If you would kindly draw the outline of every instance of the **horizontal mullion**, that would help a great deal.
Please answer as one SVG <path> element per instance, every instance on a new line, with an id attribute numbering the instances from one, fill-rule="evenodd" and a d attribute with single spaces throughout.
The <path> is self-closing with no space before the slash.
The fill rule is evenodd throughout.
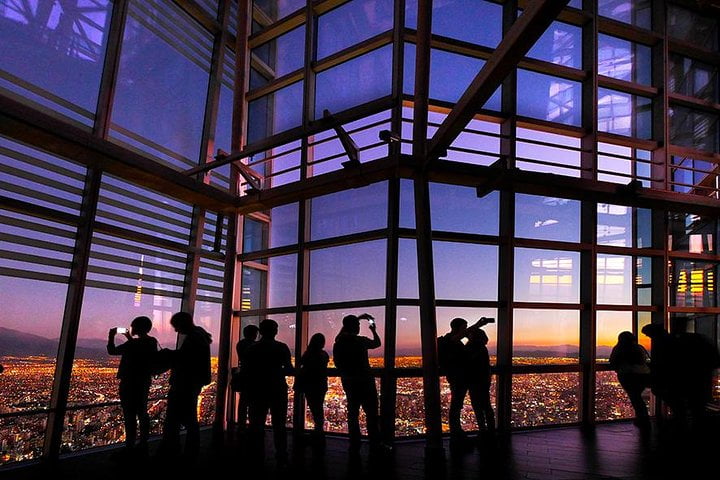
<path id="1" fill-rule="evenodd" d="M 31 92 L 38 96 L 56 104 L 61 107 L 90 120 L 94 119 L 94 113 L 84 109 L 81 107 L 70 102 L 65 99 L 39 87 L 19 77 L 13 75 L 6 71 L 0 69 L 0 77 L 15 85 Z M 37 103 L 33 101 L 33 104 L 39 105 L 40 107 L 57 115 L 65 116 L 62 112 L 58 112 L 53 109 Z M 27 101 L 26 97 L 19 95 L 12 91 L 13 97 Z M 4 93 L 7 90 L 2 89 Z"/>
<path id="2" fill-rule="evenodd" d="M 98 260 L 116 263 L 133 267 L 144 268 L 149 268 L 154 270 L 158 270 L 179 275 L 185 275 L 185 269 L 152 262 L 143 261 L 133 258 L 99 252 L 90 250 L 90 258 Z"/>
<path id="3" fill-rule="evenodd" d="M 244 310 L 234 310 L 232 315 L 239 316 L 262 316 L 278 314 L 283 314 L 294 313 L 297 311 L 297 307 L 293 306 L 288 306 L 284 307 L 273 307 L 260 309 Z"/>
<path id="4" fill-rule="evenodd" d="M 302 309 L 304 311 L 317 311 L 330 310 L 354 308 L 360 308 L 376 306 L 384 306 L 387 301 L 384 297 L 379 299 L 354 300 L 350 301 L 334 302 L 320 304 L 304 305 Z"/>
<path id="5" fill-rule="evenodd" d="M 667 309 L 668 313 L 690 313 L 713 314 L 720 314 L 720 307 L 694 307 L 672 306 L 668 306 Z"/>
<path id="6" fill-rule="evenodd" d="M 435 241 L 451 242 L 468 243 L 490 245 L 499 245 L 499 237 L 497 236 L 480 234 L 465 233 L 442 231 L 432 231 L 432 240 Z"/>
<path id="7" fill-rule="evenodd" d="M 267 272 L 269 271 L 269 265 L 263 263 L 252 261 L 246 261 L 242 263 L 242 267 L 245 268 L 249 268 L 260 271 Z"/>
<path id="8" fill-rule="evenodd" d="M 720 52 L 709 50 L 705 50 L 699 47 L 698 45 L 685 42 L 674 38 L 668 37 L 668 46 L 670 53 L 677 53 L 710 65 L 720 65 Z"/>
<path id="9" fill-rule="evenodd" d="M 139 135 L 134 132 L 124 128 L 118 124 L 112 123 L 111 128 L 119 133 L 128 137 L 142 144 L 160 152 L 184 164 L 189 167 L 195 167 L 197 163 L 165 147 Z M 147 151 L 141 150 L 136 146 L 126 143 L 121 139 L 111 139 L 120 142 L 128 149 L 141 155 L 146 156 L 151 155 L 153 160 L 161 164 L 177 170 L 178 166 Z"/>
<path id="10" fill-rule="evenodd" d="M 223 302 L 223 298 L 221 296 L 220 298 L 203 295 L 197 294 L 196 297 L 196 301 L 199 302 L 203 302 L 216 303 L 220 304 Z"/>
<path id="11" fill-rule="evenodd" d="M 312 63 L 312 69 L 317 74 L 341 64 L 364 55 L 392 43 L 393 38 L 393 34 L 392 30 L 388 30 L 342 50 Z"/>
<path id="12" fill-rule="evenodd" d="M 197 288 L 199 289 L 197 290 L 202 290 L 208 292 L 213 292 L 222 294 L 225 290 L 223 287 L 219 287 L 205 284 L 199 283 Z"/>
<path id="13" fill-rule="evenodd" d="M 666 251 L 659 249 L 645 249 L 633 247 L 625 247 L 606 245 L 596 245 L 595 250 L 597 254 L 602 254 L 618 255 L 640 257 L 662 257 Z"/>
<path id="14" fill-rule="evenodd" d="M 628 304 L 601 304 L 599 303 L 594 306 L 595 311 L 630 311 L 630 312 L 638 310 L 636 305 Z M 657 311 L 657 308 L 649 310 L 650 311 Z"/>
<path id="15" fill-rule="evenodd" d="M 289 246 L 278 247 L 266 250 L 259 251 L 255 252 L 243 253 L 237 255 L 238 260 L 244 262 L 248 261 L 252 261 L 264 258 L 268 258 L 290 254 L 296 254 L 298 251 L 297 243 Z"/>
<path id="16" fill-rule="evenodd" d="M 80 221 L 79 215 L 75 215 L 65 212 L 56 210 L 40 205 L 21 200 L 0 195 L 0 208 L 18 213 L 36 217 L 74 227 L 77 227 Z M 52 228 L 37 224 L 39 225 L 34 228 L 38 231 L 46 231 L 42 228 Z"/>
<path id="17" fill-rule="evenodd" d="M 71 254 L 74 252 L 74 247 L 60 244 L 56 242 L 52 242 L 43 240 L 25 237 L 17 235 L 0 232 L 0 241 L 4 241 L 15 244 L 50 250 Z"/>
<path id="18" fill-rule="evenodd" d="M 86 282 L 86 287 L 98 288 L 108 290 L 129 292 L 136 293 L 138 286 L 119 284 L 110 282 L 88 279 Z M 168 297 L 175 298 L 182 298 L 182 292 L 175 292 L 143 286 L 142 287 L 142 294 Z"/>
<path id="19" fill-rule="evenodd" d="M 668 95 L 670 103 L 701 110 L 716 115 L 720 115 L 720 104 L 714 102 L 676 93 L 669 93 Z"/>
<path id="20" fill-rule="evenodd" d="M 479 308 L 499 308 L 503 302 L 488 300 L 458 300 L 440 299 L 436 299 L 435 303 L 437 307 L 456 307 Z"/>
<path id="21" fill-rule="evenodd" d="M 5 276 L 17 278 L 46 281 L 57 283 L 68 284 L 70 277 L 68 276 L 64 276 L 40 272 L 36 272 L 25 270 L 4 267 L 0 267 L 0 276 Z"/>
<path id="22" fill-rule="evenodd" d="M 54 204 L 60 205 L 77 210 L 80 210 L 80 203 L 72 201 L 35 190 L 30 190 L 29 188 L 23 187 L 6 182 L 0 180 L 0 191 L 4 190 L 27 196 L 31 198 Z"/>
<path id="23" fill-rule="evenodd" d="M 127 228 L 96 221 L 95 226 L 95 231 L 137 242 L 185 253 L 193 250 L 187 243 L 182 243 L 165 239 L 148 234 L 134 231 Z"/>
<path id="24" fill-rule="evenodd" d="M 573 251 L 577 252 L 589 250 L 592 250 L 593 245 L 589 243 L 580 243 L 556 241 L 545 240 L 524 238 L 514 238 L 512 242 L 514 247 L 518 247 L 555 250 L 562 251 Z"/>
<path id="25" fill-rule="evenodd" d="M 21 169 L 8 166 L 0 163 L 0 172 L 48 187 L 69 193 L 78 197 L 82 197 L 83 193 L 83 189 L 46 177 Z"/>
<path id="26" fill-rule="evenodd" d="M 105 267 L 101 267 L 94 265 L 88 265 L 88 272 L 103 275 L 136 280 L 148 281 L 157 284 L 161 284 L 173 286 L 178 286 L 182 287 L 184 285 L 183 281 L 174 279 L 145 274 L 146 273 L 141 274 L 138 272 L 130 272 L 113 268 Z"/>
<path id="27" fill-rule="evenodd" d="M 222 283 L 224 279 L 222 276 L 217 276 L 201 273 L 199 273 L 198 276 L 199 279 L 212 281 L 213 282 Z M 206 285 L 208 284 L 203 284 Z"/>
<path id="28" fill-rule="evenodd" d="M 266 28 L 249 36 L 248 41 L 248 48 L 253 49 L 298 27 L 305 23 L 305 8 L 301 8 L 290 16 L 286 17 Z"/>
<path id="29" fill-rule="evenodd" d="M 51 413 L 55 409 L 45 408 L 36 409 L 17 411 L 4 412 L 0 412 L 0 419 L 13 418 L 30 416 L 45 415 Z"/>
<path id="30" fill-rule="evenodd" d="M 606 17 L 598 16 L 597 19 L 599 32 L 605 34 L 640 43 L 650 46 L 653 46 L 662 41 L 662 36 L 657 33 L 629 24 Z"/>
<path id="31" fill-rule="evenodd" d="M 130 218 L 122 215 L 110 212 L 101 208 L 103 206 L 99 205 L 98 207 L 97 214 L 97 219 L 108 219 L 117 221 L 124 225 L 130 225 L 136 227 L 141 228 L 159 233 L 163 233 L 167 235 L 178 239 L 179 240 L 189 240 L 189 234 L 184 234 L 181 232 L 177 232 L 168 228 L 161 227 L 157 225 Z"/>
<path id="32" fill-rule="evenodd" d="M 172 249 L 173 251 L 185 253 L 185 255 L 179 256 L 162 251 L 152 250 L 151 246 L 161 246 L 159 245 L 153 245 L 146 248 L 124 243 L 116 239 L 107 239 L 94 236 L 92 242 L 94 244 L 116 249 L 155 257 L 177 262 L 181 264 L 185 264 L 187 260 L 187 250 L 176 249 Z M 109 229 L 105 230 L 102 228 L 96 228 L 95 231 L 113 235 L 115 232 Z M 137 239 L 122 236 L 118 238 L 137 241 Z"/>
<path id="33" fill-rule="evenodd" d="M 632 94 L 637 96 L 648 97 L 652 98 L 658 95 L 659 89 L 654 87 L 601 75 L 598 75 L 598 87 L 605 88 Z"/>
<path id="34" fill-rule="evenodd" d="M 278 91 L 303 79 L 303 74 L 304 70 L 302 68 L 272 80 L 267 84 L 252 90 L 249 90 L 245 95 L 246 100 L 248 103 Z"/>
<path id="35" fill-rule="evenodd" d="M 305 243 L 306 248 L 309 250 L 354 244 L 369 241 L 381 239 L 387 239 L 388 235 L 388 228 L 383 228 L 374 230 L 324 239 L 309 241 Z"/>
<path id="36" fill-rule="evenodd" d="M 59 175 L 79 181 L 85 181 L 85 175 L 65 168 L 59 165 L 13 150 L 0 146 L 0 154 L 10 158 L 13 158 L 24 163 L 32 165 L 41 169 L 51 171 Z"/>
<path id="37" fill-rule="evenodd" d="M 72 265 L 72 261 L 66 261 L 49 257 L 23 253 L 2 249 L 0 249 L 0 258 L 36 264 L 70 269 Z"/>
<path id="38" fill-rule="evenodd" d="M 512 302 L 512 309 L 531 309 L 554 310 L 576 310 L 580 311 L 585 309 L 585 305 L 581 303 L 565 303 L 543 302 L 523 302 L 516 301 Z"/>
<path id="39" fill-rule="evenodd" d="M 597 131 L 597 142 L 623 146 L 636 149 L 649 150 L 654 150 L 658 148 L 658 141 L 643 139 L 605 132 L 601 132 Z"/>
<path id="40" fill-rule="evenodd" d="M 694 253 L 682 251 L 676 251 L 668 250 L 667 253 L 670 259 L 675 260 L 688 260 L 692 261 L 697 260 L 704 260 L 712 262 L 720 262 L 720 255 L 716 254 L 702 253 Z"/>

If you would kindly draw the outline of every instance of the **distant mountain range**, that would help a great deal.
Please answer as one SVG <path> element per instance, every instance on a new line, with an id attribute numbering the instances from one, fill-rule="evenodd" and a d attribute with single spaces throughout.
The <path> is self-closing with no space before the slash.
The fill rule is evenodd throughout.
<path id="1" fill-rule="evenodd" d="M 37 335 L 31 334 L 8 328 L 0 327 L 0 356 L 4 355 L 13 356 L 46 356 L 53 357 L 57 355 L 59 339 L 51 339 Z M 107 358 L 106 344 L 106 340 L 100 339 L 78 339 L 75 356 L 79 358 L 98 359 L 103 358 Z"/>

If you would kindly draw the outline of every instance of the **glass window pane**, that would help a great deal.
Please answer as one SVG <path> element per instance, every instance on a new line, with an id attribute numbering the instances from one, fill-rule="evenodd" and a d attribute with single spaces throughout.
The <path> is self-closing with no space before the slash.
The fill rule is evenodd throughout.
<path id="1" fill-rule="evenodd" d="M 311 240 L 315 240 L 349 234 L 385 228 L 387 224 L 387 182 L 380 182 L 368 186 L 344 191 L 312 199 L 310 208 L 311 214 Z"/>
<path id="2" fill-rule="evenodd" d="M 522 365 L 570 364 L 577 364 L 579 353 L 579 311 L 574 310 L 516 309 L 514 313 L 513 326 L 513 364 Z"/>
<path id="3" fill-rule="evenodd" d="M 490 323 L 482 327 L 488 337 L 487 349 L 491 357 L 490 361 L 493 366 L 496 362 L 497 346 L 497 317 L 498 313 L 496 308 L 457 307 L 437 307 L 436 312 L 437 330 L 438 336 L 444 335 L 450 331 L 450 323 L 454 318 L 459 317 L 466 319 L 470 326 L 482 317 L 494 318 L 496 323 Z"/>
<path id="4" fill-rule="evenodd" d="M 375 318 L 378 333 L 384 346 L 385 338 L 385 314 L 384 307 L 360 307 L 353 309 L 314 311 L 308 312 L 308 338 L 317 333 L 321 333 L 325 336 L 326 342 L 325 350 L 330 354 L 330 367 L 334 367 L 334 361 L 332 353 L 334 342 L 342 327 L 342 319 L 349 314 L 358 315 L 362 313 L 368 313 Z M 368 354 L 371 367 L 380 367 L 384 366 L 383 346 L 374 349 L 368 350 Z M 361 321 L 359 335 L 372 338 L 372 334 L 366 321 Z M 337 395 L 344 399 L 342 387 L 338 385 L 339 389 L 331 387 L 328 396 Z"/>
<path id="5" fill-rule="evenodd" d="M 595 373 L 596 382 L 595 386 L 596 390 L 595 411 L 596 420 L 601 421 L 624 419 L 634 418 L 635 414 L 627 394 L 620 384 L 614 371 L 599 371 Z M 646 389 L 642 395 L 647 405 L 652 405 L 650 389 Z"/>
<path id="6" fill-rule="evenodd" d="M 582 55 L 581 51 L 582 39 L 582 29 L 577 26 L 555 21 L 548 28 L 527 54 L 528 57 L 547 61 L 556 64 L 579 69 L 582 68 Z"/>
<path id="7" fill-rule="evenodd" d="M 435 295 L 437 299 L 476 300 L 497 300 L 498 246 L 434 241 L 433 248 Z"/>
<path id="8" fill-rule="evenodd" d="M 598 14 L 612 19 L 618 21 L 647 29 L 651 29 L 651 4 L 650 0 L 598 0 Z"/>
<path id="9" fill-rule="evenodd" d="M 652 138 L 652 99 L 633 95 L 603 88 L 598 88 L 598 131 L 646 139 Z"/>
<path id="10" fill-rule="evenodd" d="M 386 241 L 382 240 L 373 241 L 310 251 L 310 277 L 309 281 L 310 295 L 310 303 L 315 304 L 354 300 L 385 298 Z"/>
<path id="11" fill-rule="evenodd" d="M 184 169 L 197 163 L 199 157 L 213 40 L 208 32 L 173 4 L 162 4 L 156 0 L 150 2 L 130 2 L 129 14 L 125 27 L 112 111 L 111 138 L 155 156 L 165 163 L 179 169 Z"/>
<path id="12" fill-rule="evenodd" d="M 608 363 L 612 349 L 618 342 L 618 335 L 622 332 L 626 331 L 633 332 L 632 323 L 633 325 L 633 312 L 625 311 L 598 311 L 596 314 L 597 323 L 596 344 L 596 358 L 598 362 Z"/>
<path id="13" fill-rule="evenodd" d="M 568 125 L 579 126 L 581 122 L 581 95 L 582 87 L 581 83 L 520 69 L 517 70 L 517 111 L 519 115 L 555 122 Z"/>
<path id="14" fill-rule="evenodd" d="M 297 243 L 298 227 L 298 212 L 299 206 L 296 202 L 271 209 L 270 214 L 270 232 L 269 247 L 273 248 Z"/>
<path id="15" fill-rule="evenodd" d="M 432 14 L 432 33 L 492 48 L 496 47 L 502 37 L 501 27 L 502 23 L 502 6 L 493 2 L 481 0 L 452 0 L 441 2 L 434 2 Z M 417 0 L 406 0 L 406 27 L 417 29 Z M 480 18 L 484 20 L 481 23 L 475 20 Z"/>
<path id="16" fill-rule="evenodd" d="M 406 239 L 399 239 L 398 264 L 398 283 L 397 298 L 410 298 L 415 299 L 419 298 L 418 276 L 417 259 L 416 240 L 412 239 Z"/>
<path id="17" fill-rule="evenodd" d="M 257 142 L 265 138 L 301 125 L 302 121 L 303 82 L 300 81 L 248 103 L 248 127 L 247 138 L 249 143 Z"/>
<path id="18" fill-rule="evenodd" d="M 320 16 L 317 25 L 317 59 L 319 60 L 339 51 L 361 42 L 376 35 L 389 30 L 393 28 L 393 0 L 355 0 L 346 3 Z"/>
<path id="19" fill-rule="evenodd" d="M 669 77 L 668 81 L 670 91 L 684 95 L 691 96 L 717 103 L 718 99 L 718 70 L 717 66 L 709 65 L 693 59 L 674 54 L 670 54 Z"/>
<path id="20" fill-rule="evenodd" d="M 201 425 L 211 425 L 214 420 L 217 384 L 218 355 L 222 306 L 220 302 L 197 301 L 195 306 L 194 319 L 194 323 L 200 326 L 212 335 L 213 340 L 210 346 L 211 354 L 211 383 L 203 387 L 200 394 L 198 406 L 198 418 Z"/>
<path id="21" fill-rule="evenodd" d="M 597 244 L 624 247 L 633 247 L 633 227 L 632 208 L 625 206 L 599 203 L 597 206 Z"/>
<path id="22" fill-rule="evenodd" d="M 636 267 L 637 271 L 636 276 L 637 305 L 647 306 L 652 305 L 652 259 L 649 257 L 636 257 Z"/>
<path id="23" fill-rule="evenodd" d="M 718 20 L 717 16 L 706 15 L 690 11 L 674 5 L 668 5 L 667 16 L 667 34 L 670 36 L 705 49 L 715 51 L 718 47 Z"/>
<path id="24" fill-rule="evenodd" d="M 419 435 L 424 435 L 426 433 L 424 416 L 424 402 L 417 400 L 423 397 L 423 377 L 415 377 L 413 378 L 398 378 L 396 381 L 396 402 L 395 409 L 396 413 L 395 422 L 395 434 L 400 437 L 411 437 Z"/>
<path id="25" fill-rule="evenodd" d="M 418 368 L 422 367 L 422 352 L 420 332 L 420 312 L 419 307 L 411 306 L 399 306 L 397 310 L 396 337 L 396 351 L 395 368 Z"/>
<path id="26" fill-rule="evenodd" d="M 242 267 L 242 287 L 241 310 L 253 310 L 262 309 L 267 307 L 267 271 L 246 267 Z"/>
<path id="27" fill-rule="evenodd" d="M 414 187 L 414 183 L 412 180 L 402 179 L 400 181 L 400 211 L 399 226 L 402 228 L 407 228 L 414 229 L 415 227 Z"/>
<path id="28" fill-rule="evenodd" d="M 4 441 L 3 454 L 0 458 L 0 467 L 14 463 L 28 460 L 39 459 L 43 453 L 44 440 L 47 421 L 47 414 L 34 415 L 0 418 L 0 436 Z"/>
<path id="29" fill-rule="evenodd" d="M 83 124 L 89 126 L 93 125 L 104 62 L 107 38 L 111 17 L 112 3 L 106 0 L 76 0 L 71 8 L 62 2 L 14 1 L 3 1 L 0 10 L 0 86 L 14 92 L 25 101 L 37 103 Z"/>
<path id="30" fill-rule="evenodd" d="M 274 74 L 268 80 L 273 80 L 303 67 L 304 61 L 305 39 L 305 27 L 303 26 L 296 28 L 259 46 L 252 50 L 252 54 L 259 58 L 270 70 Z"/>
<path id="31" fill-rule="evenodd" d="M 573 242 L 578 242 L 580 235 L 580 201 L 551 197 L 547 197 L 523 194 L 516 194 L 515 237 Z"/>
<path id="32" fill-rule="evenodd" d="M 267 287 L 268 291 L 268 308 L 292 306 L 296 304 L 297 255 L 294 254 L 268 258 L 268 264 L 267 279 L 268 283 Z"/>
<path id="33" fill-rule="evenodd" d="M 647 85 L 651 84 L 651 51 L 650 47 L 608 35 L 598 34 L 598 74 L 618 79 Z"/>
<path id="34" fill-rule="evenodd" d="M 322 118 L 325 108 L 333 114 L 364 103 L 384 97 L 391 94 L 392 86 L 392 46 L 388 45 L 316 74 L 316 90 L 315 113 L 316 118 Z"/>
<path id="35" fill-rule="evenodd" d="M 515 301 L 538 302 L 579 303 L 579 270 L 580 252 L 515 248 Z"/>
<path id="36" fill-rule="evenodd" d="M 516 427 L 527 427 L 541 425 L 572 423 L 579 421 L 579 402 L 580 374 L 573 372 L 564 373 L 532 374 L 513 375 L 511 426 Z"/>
<path id="37" fill-rule="evenodd" d="M 669 109 L 670 123 L 670 142 L 675 145 L 689 147 L 710 152 L 718 152 L 718 123 L 719 116 L 694 110 L 676 105 Z"/>
<path id="38" fill-rule="evenodd" d="M 627 305 L 632 305 L 632 256 L 597 254 L 597 304 L 604 304 Z"/>
<path id="39" fill-rule="evenodd" d="M 430 183 L 429 187 L 430 193 L 431 223 L 433 231 L 441 231 L 493 235 L 497 235 L 499 226 L 499 192 L 492 192 L 479 199 L 475 188 L 446 184 Z"/>

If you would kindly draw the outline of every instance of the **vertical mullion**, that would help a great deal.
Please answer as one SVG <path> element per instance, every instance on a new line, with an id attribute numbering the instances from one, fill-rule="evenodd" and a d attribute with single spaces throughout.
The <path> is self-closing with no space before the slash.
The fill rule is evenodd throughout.
<path id="1" fill-rule="evenodd" d="M 62 442 L 62 434 L 71 378 L 80 319 L 89 261 L 102 175 L 98 168 L 89 168 L 87 172 L 71 270 L 63 316 L 63 321 L 58 350 L 58 357 L 55 369 L 53 388 L 50 403 L 50 408 L 44 444 L 44 457 L 49 460 L 55 460 L 59 455 Z"/>
<path id="2" fill-rule="evenodd" d="M 304 129 L 308 128 L 310 124 L 314 119 L 315 103 L 315 73 L 313 69 L 313 64 L 316 53 L 316 15 L 313 6 L 313 0 L 308 0 L 305 9 L 305 51 L 303 97 L 303 117 L 302 122 Z"/>
<path id="3" fill-rule="evenodd" d="M 311 200 L 301 200 L 299 204 L 298 231 L 298 252 L 296 278 L 296 306 L 295 315 L 296 327 L 295 350 L 295 365 L 297 366 L 308 339 L 309 331 L 309 313 L 303 309 L 309 302 L 309 267 L 310 254 L 306 246 L 310 233 L 310 218 Z M 296 392 L 294 397 L 293 414 L 294 435 L 299 435 L 303 432 L 305 421 L 305 408 L 304 397 L 301 392 Z"/>
<path id="4" fill-rule="evenodd" d="M 659 34 L 662 40 L 652 47 L 651 53 L 652 59 L 652 84 L 659 89 L 659 94 L 654 97 L 652 103 L 653 112 L 652 121 L 653 140 L 657 141 L 660 147 L 652 152 L 651 181 L 652 188 L 664 190 L 669 190 L 669 179 L 671 178 L 668 146 L 670 141 L 670 127 L 668 118 L 669 108 L 669 85 L 667 72 L 669 55 L 668 50 L 668 41 L 666 33 L 666 25 L 665 2 L 660 0 L 652 0 L 652 25 L 653 31 Z"/>
<path id="5" fill-rule="evenodd" d="M 105 56 L 99 92 L 93 131 L 94 136 L 103 139 L 107 137 L 110 126 L 113 102 L 121 53 L 121 46 L 127 17 L 129 0 L 114 0 L 112 10 L 111 23 L 108 35 L 108 44 Z"/>
<path id="6" fill-rule="evenodd" d="M 426 453 L 432 455 L 444 455 L 442 440 L 439 376 L 437 353 L 437 328 L 435 304 L 433 257 L 428 178 L 424 167 L 427 163 L 427 137 L 429 90 L 429 77 L 431 48 L 432 0 L 418 0 L 414 104 L 413 147 L 413 156 L 419 171 L 414 179 L 415 213 L 416 226 L 418 239 L 417 244 L 421 336 L 426 437 Z"/>

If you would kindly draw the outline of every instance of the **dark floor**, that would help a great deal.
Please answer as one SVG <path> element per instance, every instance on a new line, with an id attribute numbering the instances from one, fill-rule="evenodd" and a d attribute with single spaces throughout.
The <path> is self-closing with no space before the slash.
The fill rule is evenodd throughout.
<path id="1" fill-rule="evenodd" d="M 210 475 L 253 479 L 262 478 L 364 479 L 369 478 L 446 480 L 481 479 L 551 479 L 555 480 L 586 479 L 681 479 L 716 478 L 720 457 L 720 420 L 712 417 L 697 430 L 689 431 L 671 424 L 654 424 L 646 433 L 626 422 L 600 425 L 588 431 L 577 428 L 558 428 L 516 433 L 484 442 L 471 453 L 452 454 L 445 443 L 445 459 L 433 459 L 425 455 L 425 444 L 421 441 L 397 442 L 393 454 L 378 456 L 369 455 L 365 444 L 359 457 L 350 457 L 347 452 L 347 439 L 329 437 L 324 454 L 309 447 L 293 448 L 289 466 L 278 469 L 272 454 L 271 433 L 266 434 L 268 456 L 264 464 L 255 469 L 248 469 L 249 456 L 239 442 L 233 440 L 221 445 L 214 445 L 209 431 L 204 433 L 203 449 L 198 460 L 192 465 L 179 461 L 163 461 L 153 456 L 154 445 L 148 458 L 124 458 L 114 449 L 64 459 L 57 465 L 50 467 L 35 467 L 0 471 L 1 479 L 50 478 L 72 478 L 76 479 L 165 478 L 175 475 L 179 478 L 199 478 Z"/>

